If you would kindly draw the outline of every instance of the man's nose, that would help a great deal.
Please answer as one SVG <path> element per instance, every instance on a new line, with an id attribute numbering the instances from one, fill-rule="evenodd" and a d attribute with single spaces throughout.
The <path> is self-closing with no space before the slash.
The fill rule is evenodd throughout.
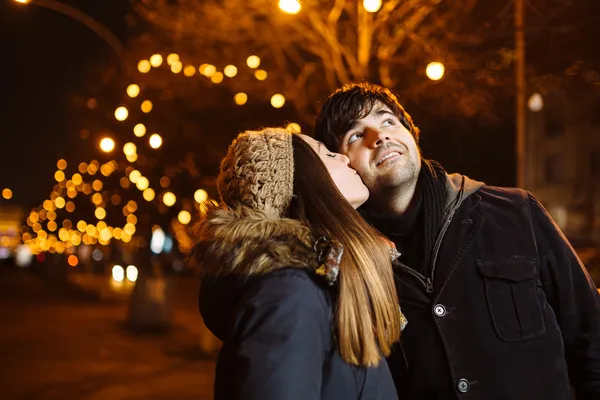
<path id="1" fill-rule="evenodd" d="M 382 146 L 386 142 L 390 140 L 389 135 L 385 132 L 381 130 L 374 128 L 368 128 L 366 133 L 367 137 L 367 142 L 369 147 L 376 148 Z"/>

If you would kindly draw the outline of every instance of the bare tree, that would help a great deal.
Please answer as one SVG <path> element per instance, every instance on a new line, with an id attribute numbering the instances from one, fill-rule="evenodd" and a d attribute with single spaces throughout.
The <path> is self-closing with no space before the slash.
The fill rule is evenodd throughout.
<path id="1" fill-rule="evenodd" d="M 491 98 L 485 87 L 502 84 L 497 72 L 511 67 L 502 48 L 473 51 L 483 40 L 478 23 L 471 23 L 469 34 L 461 25 L 474 9 L 478 0 L 386 0 L 376 13 L 367 12 L 360 0 L 305 0 L 299 13 L 291 15 L 280 11 L 276 0 L 209 0 L 201 2 L 187 1 L 143 0 L 135 3 L 139 13 L 154 26 L 154 34 L 138 43 L 155 44 L 159 42 L 198 63 L 211 62 L 221 68 L 227 64 L 243 65 L 248 54 L 256 54 L 262 59 L 261 66 L 271 72 L 264 82 L 248 79 L 229 80 L 232 90 L 242 90 L 265 96 L 275 93 L 283 93 L 305 119 L 311 118 L 318 102 L 342 84 L 352 81 L 368 80 L 393 88 L 404 98 L 413 101 L 435 97 L 461 114 L 471 115 L 479 111 L 490 109 Z M 450 73 L 438 84 L 425 77 L 425 67 L 432 61 L 442 62 Z"/>

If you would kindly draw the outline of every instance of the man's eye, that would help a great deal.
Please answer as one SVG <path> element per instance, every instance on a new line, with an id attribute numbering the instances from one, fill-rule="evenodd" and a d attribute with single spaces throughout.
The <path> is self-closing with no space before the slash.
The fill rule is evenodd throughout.
<path id="1" fill-rule="evenodd" d="M 348 144 L 350 144 L 359 139 L 363 135 L 360 133 L 352 133 L 348 138 Z"/>
<path id="2" fill-rule="evenodd" d="M 390 118 L 383 121 L 382 125 L 387 126 L 391 126 L 396 124 L 396 121 L 394 119 Z"/>

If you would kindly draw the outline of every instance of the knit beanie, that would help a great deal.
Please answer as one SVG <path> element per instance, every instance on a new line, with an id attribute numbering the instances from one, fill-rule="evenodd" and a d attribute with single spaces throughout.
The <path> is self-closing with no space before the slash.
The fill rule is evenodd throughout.
<path id="1" fill-rule="evenodd" d="M 291 131 L 281 128 L 267 128 L 261 131 L 247 131 L 238 135 L 229 147 L 227 154 L 221 162 L 220 171 L 217 182 L 217 187 L 222 201 L 230 207 L 241 204 L 254 209 L 274 211 L 280 217 L 284 217 L 290 206 L 293 194 L 293 179 L 294 167 Z"/>

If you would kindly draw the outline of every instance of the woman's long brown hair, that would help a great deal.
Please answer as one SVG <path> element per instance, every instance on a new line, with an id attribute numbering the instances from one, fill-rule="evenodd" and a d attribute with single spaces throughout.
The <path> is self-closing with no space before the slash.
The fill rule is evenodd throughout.
<path id="1" fill-rule="evenodd" d="M 389 355 L 392 344 L 399 340 L 400 332 L 400 317 L 398 299 L 395 287 L 389 250 L 380 233 L 365 221 L 340 193 L 320 158 L 304 140 L 297 135 L 293 135 L 294 164 L 294 194 L 289 217 L 302 219 L 312 230 L 315 235 L 324 235 L 343 244 L 344 250 L 340 267 L 339 289 L 336 315 L 338 343 L 342 358 L 347 362 L 355 365 L 370 366 L 377 365 L 382 357 Z"/>

